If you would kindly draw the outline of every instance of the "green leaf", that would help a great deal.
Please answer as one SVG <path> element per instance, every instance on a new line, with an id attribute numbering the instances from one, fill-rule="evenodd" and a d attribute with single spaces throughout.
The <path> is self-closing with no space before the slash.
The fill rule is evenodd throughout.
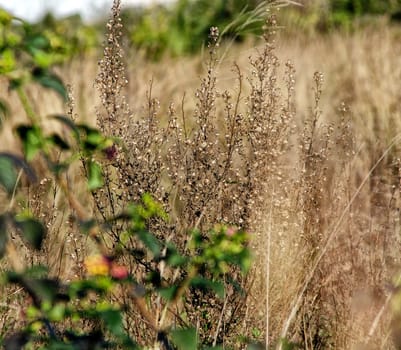
<path id="1" fill-rule="evenodd" d="M 101 165 L 94 161 L 90 161 L 88 165 L 88 189 L 92 191 L 97 189 L 103 186 L 104 183 L 103 180 L 102 170 Z"/>
<path id="2" fill-rule="evenodd" d="M 69 150 L 70 148 L 70 147 L 67 142 L 62 139 L 58 134 L 52 134 L 51 136 L 46 139 L 46 140 L 51 142 L 53 144 L 57 146 L 62 150 Z"/>
<path id="3" fill-rule="evenodd" d="M 85 234 L 89 234 L 90 230 L 92 230 L 95 226 L 96 228 L 97 223 L 95 219 L 90 219 L 88 220 L 80 221 L 79 224 L 79 228 L 81 232 Z"/>
<path id="4" fill-rule="evenodd" d="M 44 87 L 51 89 L 58 93 L 63 99 L 65 101 L 69 100 L 68 99 L 68 94 L 63 82 L 62 81 L 56 74 L 50 72 L 49 70 L 40 68 L 35 68 L 32 73 L 32 76 L 34 80 L 35 81 Z"/>
<path id="5" fill-rule="evenodd" d="M 14 222 L 15 225 L 19 230 L 22 236 L 29 245 L 33 248 L 37 250 L 41 248 L 42 243 L 46 233 L 45 227 L 37 220 L 33 218 L 27 217 L 15 217 Z"/>
<path id="6" fill-rule="evenodd" d="M 49 47 L 50 43 L 47 37 L 42 34 L 35 34 L 25 38 L 25 44 L 28 50 L 32 53 L 33 53 L 37 50 L 47 49 L 45 48 Z"/>
<path id="7" fill-rule="evenodd" d="M 46 266 L 40 265 L 35 265 L 33 266 L 28 268 L 24 271 L 24 275 L 33 278 L 44 278 L 48 275 L 49 271 L 49 270 Z"/>
<path id="8" fill-rule="evenodd" d="M 285 350 L 292 350 L 296 348 L 296 344 L 291 342 L 285 338 L 281 338 L 280 340 L 281 346 L 282 349 Z"/>
<path id="9" fill-rule="evenodd" d="M 114 335 L 118 337 L 121 337 L 125 335 L 122 318 L 121 314 L 122 313 L 118 310 L 109 309 L 101 312 L 101 316 L 106 325 L 107 329 Z"/>
<path id="10" fill-rule="evenodd" d="M 23 278 L 23 282 L 22 284 L 29 294 L 33 297 L 37 304 L 41 304 L 42 302 L 47 301 L 53 303 L 56 299 L 59 289 L 59 282 L 56 280 L 47 278 L 35 279 L 27 278 Z"/>
<path id="11" fill-rule="evenodd" d="M 33 55 L 33 60 L 36 65 L 44 69 L 50 67 L 54 62 L 55 54 L 53 53 L 49 53 L 42 50 L 36 50 Z"/>
<path id="12" fill-rule="evenodd" d="M 55 119 L 69 128 L 73 133 L 77 141 L 79 139 L 79 135 L 80 135 L 79 129 L 77 125 L 75 125 L 74 121 L 67 117 L 62 115 L 56 115 L 51 117 L 54 119 Z"/>
<path id="13" fill-rule="evenodd" d="M 141 198 L 142 201 L 146 210 L 149 214 L 151 216 L 159 217 L 167 221 L 168 217 L 168 216 L 163 209 L 160 203 L 159 203 L 155 200 L 153 198 L 149 193 L 145 193 Z"/>
<path id="14" fill-rule="evenodd" d="M 17 284 L 23 287 L 26 291 L 32 298 L 35 306 L 41 308 L 43 302 L 48 302 L 52 303 L 57 300 L 62 296 L 59 292 L 60 290 L 60 285 L 59 281 L 55 279 L 45 278 L 37 278 L 29 277 L 29 272 L 18 273 L 11 271 L 6 274 L 8 282 Z"/>
<path id="15" fill-rule="evenodd" d="M 65 316 L 66 312 L 66 308 L 65 304 L 59 303 L 60 304 L 56 304 L 48 313 L 48 316 L 51 322 L 52 321 L 59 322 L 63 320 Z"/>
<path id="16" fill-rule="evenodd" d="M 191 286 L 195 288 L 202 289 L 208 289 L 214 291 L 218 297 L 223 298 L 225 293 L 224 286 L 221 282 L 215 281 L 213 281 L 209 279 L 201 277 L 194 277 L 191 282 Z"/>
<path id="17" fill-rule="evenodd" d="M 113 286 L 113 281 L 107 276 L 96 276 L 96 277 L 84 280 L 73 281 L 69 286 L 69 290 L 68 292 L 71 298 L 78 298 L 76 297 L 82 298 L 88 294 L 89 292 L 93 291 L 102 295 L 109 291 Z"/>
<path id="18" fill-rule="evenodd" d="M 171 333 L 172 340 L 175 345 L 176 345 L 178 350 L 197 350 L 198 341 L 197 336 L 196 330 L 193 328 L 189 328 L 187 329 L 181 329 L 173 330 Z"/>
<path id="19" fill-rule="evenodd" d="M 166 253 L 166 257 L 165 259 L 167 263 L 170 267 L 178 267 L 183 266 L 188 263 L 189 258 L 178 253 L 178 252 L 175 246 L 169 243 L 167 249 Z"/>
<path id="20" fill-rule="evenodd" d="M 18 156 L 15 155 L 11 153 L 5 152 L 0 152 L 0 159 L 4 158 L 10 160 L 13 164 L 15 168 L 19 168 L 23 169 L 25 173 L 28 177 L 30 181 L 34 183 L 37 179 L 36 175 L 34 171 L 26 161 Z"/>
<path id="21" fill-rule="evenodd" d="M 0 184 L 7 192 L 10 196 L 13 192 L 17 181 L 17 173 L 15 170 L 14 165 L 11 159 L 5 155 L 0 155 Z"/>
<path id="22" fill-rule="evenodd" d="M 7 25 L 11 24 L 13 17 L 9 12 L 1 8 L 0 9 L 0 24 L 1 24 L 5 26 L 9 26 Z"/>
<path id="23" fill-rule="evenodd" d="M 23 86 L 24 82 L 24 80 L 20 78 L 9 79 L 9 90 L 11 91 L 17 89 L 22 86 Z"/>
<path id="24" fill-rule="evenodd" d="M 55 161 L 55 162 L 48 158 L 46 159 L 48 168 L 51 172 L 57 176 L 63 172 L 67 171 L 69 167 L 69 163 L 68 161 L 64 162 L 60 161 Z"/>
<path id="25" fill-rule="evenodd" d="M 163 288 L 158 289 L 159 294 L 167 301 L 170 301 L 174 299 L 176 295 L 177 289 L 178 291 L 178 286 L 174 285 L 174 286 Z"/>
<path id="26" fill-rule="evenodd" d="M 25 155 L 28 160 L 32 160 L 35 155 L 44 147 L 45 141 L 42 132 L 41 128 L 35 125 L 32 126 L 22 125 L 16 128 L 17 132 L 23 143 L 23 147 Z"/>
<path id="27" fill-rule="evenodd" d="M 7 226 L 7 218 L 5 215 L 1 215 L 0 218 L 0 258 L 1 258 L 5 255 L 7 242 L 8 241 Z"/>
<path id="28" fill-rule="evenodd" d="M 78 124 L 77 126 L 81 132 L 85 136 L 81 142 L 81 146 L 83 150 L 87 152 L 91 152 L 97 150 L 102 150 L 113 145 L 113 141 L 105 136 L 98 130 L 87 125 L 83 124 Z"/>
<path id="29" fill-rule="evenodd" d="M 160 256 L 162 246 L 160 242 L 154 235 L 149 232 L 144 230 L 141 230 L 136 232 L 137 237 L 141 240 L 144 245 L 151 251 L 155 258 Z"/>
<path id="30" fill-rule="evenodd" d="M 12 72 L 16 67 L 16 61 L 14 51 L 11 49 L 4 49 L 6 50 L 2 50 L 0 57 L 0 75 L 3 75 Z"/>
<path id="31" fill-rule="evenodd" d="M 99 305 L 97 308 L 101 318 L 102 318 L 109 332 L 115 336 L 120 344 L 121 344 L 123 349 L 127 349 L 138 350 L 140 349 L 137 345 L 126 333 L 124 329 L 123 320 L 121 311 L 117 309 L 113 309 L 109 306 L 106 305 Z M 106 310 L 102 310 L 102 309 L 106 306 Z"/>

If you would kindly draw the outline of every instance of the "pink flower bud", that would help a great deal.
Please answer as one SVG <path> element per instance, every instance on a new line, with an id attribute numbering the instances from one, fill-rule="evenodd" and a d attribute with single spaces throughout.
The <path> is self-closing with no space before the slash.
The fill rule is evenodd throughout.
<path id="1" fill-rule="evenodd" d="M 129 274 L 127 268 L 124 266 L 112 264 L 110 274 L 113 278 L 118 279 L 123 279 L 127 278 Z"/>

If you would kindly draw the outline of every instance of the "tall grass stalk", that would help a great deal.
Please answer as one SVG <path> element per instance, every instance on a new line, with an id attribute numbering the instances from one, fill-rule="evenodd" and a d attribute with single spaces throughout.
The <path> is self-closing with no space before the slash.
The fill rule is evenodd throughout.
<path id="1" fill-rule="evenodd" d="M 298 311 L 303 299 L 304 294 L 309 286 L 320 263 L 327 252 L 330 245 L 336 236 L 341 226 L 344 219 L 348 213 L 351 207 L 363 188 L 371 177 L 372 174 L 383 160 L 389 153 L 401 140 L 401 134 L 397 134 L 391 141 L 385 150 L 363 179 L 339 217 L 333 228 L 328 235 L 328 237 L 318 256 L 309 270 L 303 283 L 301 290 L 295 300 L 295 302 L 285 322 L 281 332 L 281 339 L 285 339 L 287 337 L 288 331 Z M 281 341 L 277 347 L 278 350 L 282 350 L 283 343 Z"/>

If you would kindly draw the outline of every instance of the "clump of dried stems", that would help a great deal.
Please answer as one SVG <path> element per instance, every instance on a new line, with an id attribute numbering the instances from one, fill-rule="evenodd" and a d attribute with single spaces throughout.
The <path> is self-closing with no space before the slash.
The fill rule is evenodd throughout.
<path id="1" fill-rule="evenodd" d="M 159 236 L 167 237 L 185 251 L 188 231 L 195 228 L 206 234 L 217 223 L 223 223 L 254 232 L 261 232 L 257 222 L 262 215 L 271 179 L 276 176 L 279 157 L 285 152 L 291 123 L 294 115 L 292 99 L 294 80 L 294 70 L 290 62 L 286 64 L 286 95 L 282 94 L 278 72 L 280 65 L 271 40 L 277 24 L 273 16 L 268 19 L 264 36 L 265 46 L 251 61 L 252 73 L 248 78 L 250 92 L 246 97 L 243 90 L 244 78 L 238 65 L 232 66 L 237 75 L 237 86 L 231 91 L 220 92 L 218 88 L 219 45 L 220 41 L 218 28 L 212 27 L 210 31 L 205 76 L 195 94 L 196 107 L 192 115 L 186 113 L 183 99 L 180 113 L 171 103 L 167 122 L 163 126 L 158 115 L 159 101 L 152 96 L 152 83 L 149 88 L 144 116 L 132 115 L 121 92 L 126 80 L 122 63 L 123 55 L 119 44 L 121 36 L 118 18 L 119 2 L 115 2 L 112 18 L 108 25 L 107 41 L 96 85 L 100 92 L 102 105 L 98 114 L 98 124 L 105 133 L 120 139 L 121 143 L 114 145 L 109 158 L 104 164 L 105 188 L 94 193 L 95 208 L 100 217 L 105 218 L 122 210 L 128 201 L 137 201 L 143 193 L 149 193 L 162 203 L 170 218 L 168 222 L 153 220 L 148 227 Z M 234 345 L 236 340 L 231 334 L 246 333 L 243 321 L 247 297 L 247 280 L 242 280 L 242 288 L 236 289 L 228 283 L 226 297 L 222 301 L 211 293 L 206 295 L 194 294 L 176 312 L 176 316 L 185 312 L 189 324 L 196 324 L 200 338 L 207 344 L 225 343 Z M 139 338 L 144 337 L 146 325 L 135 321 L 138 315 L 133 310 L 127 313 L 127 324 Z M 139 280 L 146 277 L 146 267 L 133 260 L 127 262 Z M 118 236 L 123 227 L 113 226 L 107 239 L 110 244 L 118 244 L 112 240 Z M 155 298 L 155 314 L 160 314 L 161 302 Z M 163 278 L 177 279 L 182 277 L 165 275 L 160 271 Z M 131 242 L 133 250 L 138 248 L 135 242 Z M 178 317 L 176 322 L 184 322 Z"/>

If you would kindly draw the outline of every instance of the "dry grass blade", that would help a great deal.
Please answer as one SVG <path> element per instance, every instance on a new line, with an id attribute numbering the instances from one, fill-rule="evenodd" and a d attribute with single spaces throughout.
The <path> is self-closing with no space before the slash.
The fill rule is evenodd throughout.
<path id="1" fill-rule="evenodd" d="M 375 170 L 392 149 L 395 146 L 401 141 L 401 133 L 392 140 L 386 149 L 377 161 L 371 168 L 363 179 L 353 195 L 333 228 L 328 235 L 327 240 L 306 276 L 305 280 L 292 308 L 290 313 L 285 322 L 281 334 L 281 338 L 284 339 L 287 337 L 288 331 L 300 307 L 304 294 L 313 278 L 317 268 L 330 247 L 330 245 L 336 236 L 341 225 L 348 212 L 364 186 L 365 186 Z M 277 348 L 281 350 L 282 348 L 282 343 L 280 343 Z"/>

